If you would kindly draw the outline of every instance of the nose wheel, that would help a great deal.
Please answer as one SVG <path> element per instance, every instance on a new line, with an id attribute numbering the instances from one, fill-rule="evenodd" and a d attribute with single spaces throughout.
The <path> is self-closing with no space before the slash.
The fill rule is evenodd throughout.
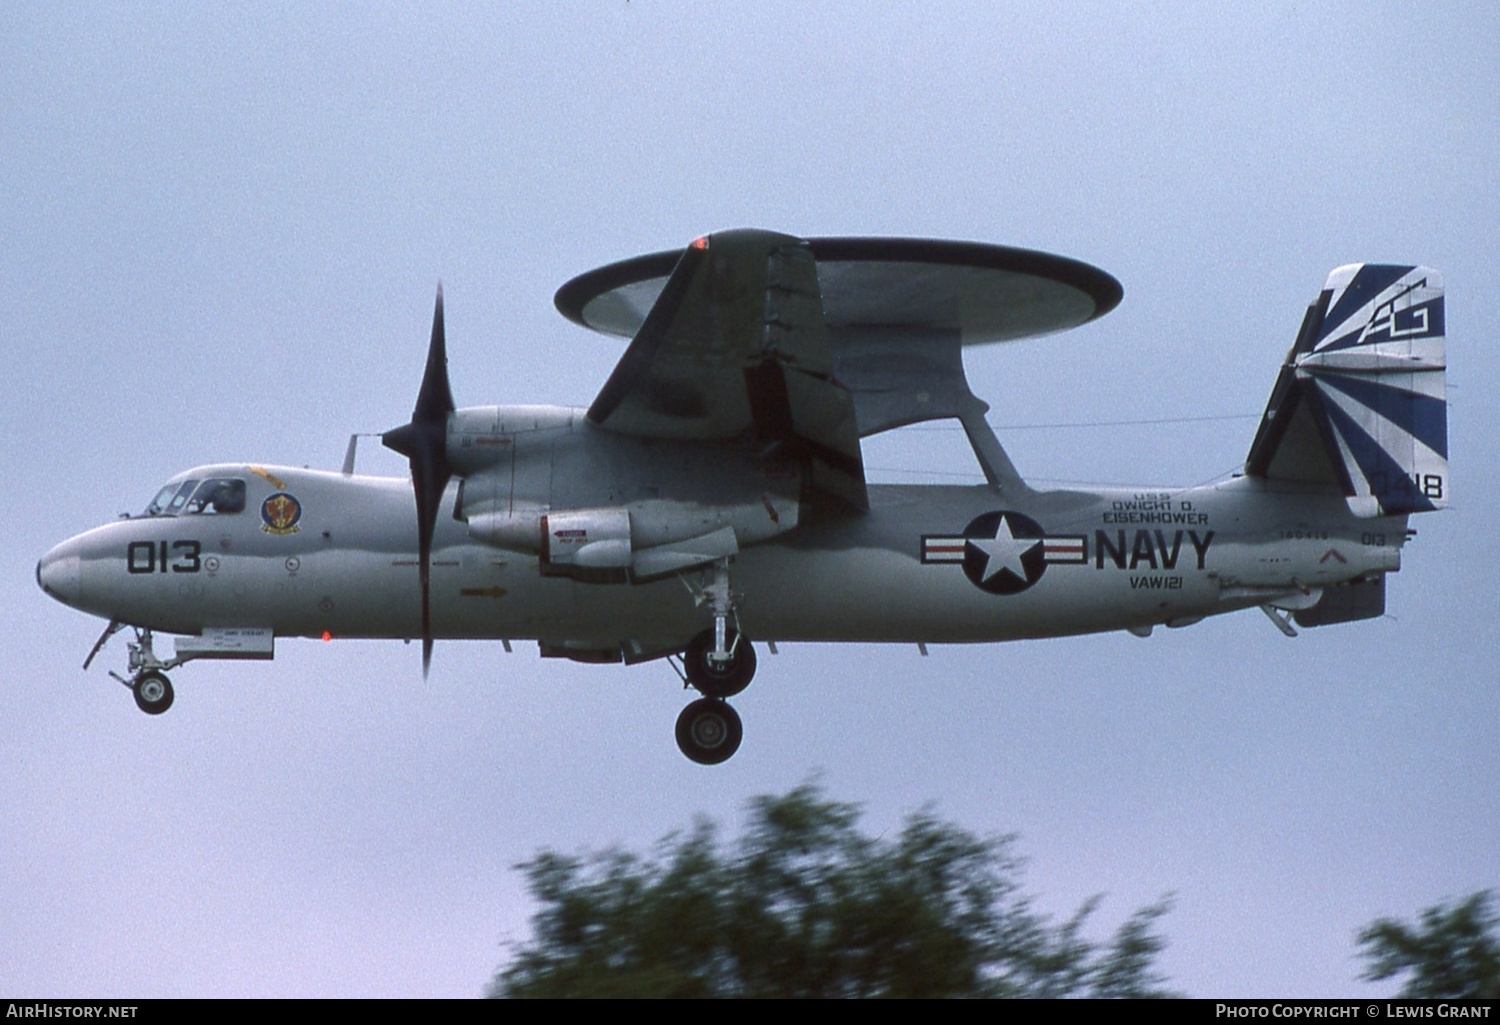
<path id="1" fill-rule="evenodd" d="M 175 697 L 174 690 L 164 670 L 180 664 L 180 660 L 162 661 L 154 652 L 152 630 L 136 628 L 136 641 L 128 645 L 130 677 L 125 677 L 111 670 L 109 675 L 130 689 L 139 709 L 149 715 L 160 715 L 171 707 Z M 84 664 L 85 669 L 110 636 L 121 628 L 121 624 L 112 620 Z"/>
<path id="2" fill-rule="evenodd" d="M 146 670 L 137 674 L 131 687 L 136 702 L 141 711 L 151 715 L 160 715 L 170 708 L 174 700 L 174 692 L 168 677 L 162 672 L 155 670 Z"/>
<path id="3" fill-rule="evenodd" d="M 679 716 L 676 725 L 676 740 L 684 755 L 698 764 L 711 765 L 724 762 L 736 752 L 743 738 L 742 722 L 737 712 L 724 700 L 715 698 L 702 698 L 688 705 Z"/>

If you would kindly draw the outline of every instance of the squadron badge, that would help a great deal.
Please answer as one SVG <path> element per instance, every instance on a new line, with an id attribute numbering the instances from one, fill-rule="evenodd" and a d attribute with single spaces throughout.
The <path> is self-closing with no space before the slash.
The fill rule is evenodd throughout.
<path id="1" fill-rule="evenodd" d="M 300 529 L 298 525 L 302 511 L 301 505 L 295 497 L 285 492 L 277 492 L 265 499 L 261 506 L 262 530 L 270 534 L 283 535 L 295 533 Z"/>

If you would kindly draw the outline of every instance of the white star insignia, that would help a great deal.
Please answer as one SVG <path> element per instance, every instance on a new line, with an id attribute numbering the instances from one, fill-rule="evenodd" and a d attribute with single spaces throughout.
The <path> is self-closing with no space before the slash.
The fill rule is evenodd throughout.
<path id="1" fill-rule="evenodd" d="M 1021 561 L 1023 556 L 1043 542 L 1041 538 L 1016 538 L 1011 531 L 1009 523 L 1005 517 L 1001 517 L 994 539 L 978 538 L 966 538 L 966 544 L 972 546 L 988 557 L 980 583 L 987 583 L 1003 570 L 1008 569 L 1020 580 L 1027 581 L 1028 575 Z"/>

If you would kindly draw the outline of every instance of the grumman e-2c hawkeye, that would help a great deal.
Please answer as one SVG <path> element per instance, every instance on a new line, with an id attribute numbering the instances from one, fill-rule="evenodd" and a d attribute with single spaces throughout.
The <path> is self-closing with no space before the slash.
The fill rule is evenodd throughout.
<path id="1" fill-rule="evenodd" d="M 700 694 L 677 720 L 679 747 L 697 763 L 723 762 L 741 743 L 741 720 L 726 700 L 748 685 L 757 665 L 751 641 L 982 642 L 1192 624 L 1209 615 L 1259 607 L 1284 631 L 1381 615 L 1387 574 L 1398 569 L 1409 516 L 1448 503 L 1443 295 L 1439 274 L 1421 266 L 1350 265 L 1335 270 L 1304 316 L 1240 475 L 1190 489 L 1034 490 L 1016 472 L 964 378 L 962 347 L 1066 330 L 1105 314 L 1121 300 L 1119 283 L 1095 267 L 1047 254 L 980 244 L 906 239 L 809 238 L 743 229 L 700 238 L 686 248 L 615 263 L 575 278 L 557 293 L 557 308 L 576 323 L 632 341 L 589 409 L 525 406 L 455 408 L 448 382 L 440 291 L 423 381 L 411 420 L 382 439 L 410 460 L 411 481 L 355 475 L 353 438 L 342 473 L 236 463 L 195 468 L 169 480 L 144 511 L 65 541 L 40 560 L 37 580 L 52 597 L 110 621 L 84 667 L 117 629 L 133 627 L 126 682 L 143 711 L 163 713 L 174 699 L 165 671 L 195 658 L 272 658 L 275 637 L 422 638 L 424 672 L 436 638 L 536 639 L 543 656 L 609 664 L 667 658 Z M 867 485 L 860 439 L 900 426 L 942 418 L 960 423 L 988 482 L 973 486 Z M 155 652 L 155 632 L 181 634 L 171 657 Z"/>

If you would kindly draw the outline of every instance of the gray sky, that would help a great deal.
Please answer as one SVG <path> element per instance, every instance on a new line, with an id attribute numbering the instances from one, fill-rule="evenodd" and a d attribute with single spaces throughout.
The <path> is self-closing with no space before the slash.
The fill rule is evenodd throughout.
<path id="1" fill-rule="evenodd" d="M 1500 502 L 1495 464 L 1500 204 L 1500 14 L 1486 4 L 1036 5 L 693 5 L 635 2 L 395 8 L 354 5 L 0 5 L 0 421 L 5 520 L 3 649 L 12 669 L 0 703 L 0 992 L 31 995 L 471 995 L 481 991 L 531 912 L 514 864 L 542 847 L 642 846 L 706 811 L 734 830 L 748 795 L 784 791 L 814 774 L 882 831 L 925 802 L 976 832 L 1019 832 L 1028 889 L 1058 915 L 1103 890 L 1096 937 L 1138 907 L 1174 891 L 1163 970 L 1192 995 L 1379 995 L 1395 988 L 1358 983 L 1353 934 L 1364 923 L 1500 883 L 1500 704 L 1495 668 L 1500 603 L 1480 524 Z M 237 459 L 336 468 L 349 433 L 405 423 L 420 377 L 435 281 L 445 282 L 451 374 L 458 404 L 591 401 L 622 349 L 558 318 L 550 296 L 565 279 L 599 264 L 741 225 L 801 234 L 893 234 L 964 238 L 1050 250 L 1099 264 L 1126 285 L 1116 313 L 1071 335 L 968 352 L 969 377 L 999 426 L 1249 415 L 1207 422 L 1000 432 L 1021 473 L 1040 481 L 1191 485 L 1238 468 L 1304 307 L 1334 265 L 1356 261 L 1426 262 L 1446 276 L 1454 506 L 1419 518 L 1384 619 L 1282 636 L 1253 611 L 1174 631 L 974 647 L 784 646 L 741 699 L 745 746 L 722 768 L 691 765 L 671 740 L 683 696 L 666 666 L 588 667 L 537 659 L 535 645 L 440 644 L 426 685 L 415 645 L 281 641 L 275 663 L 197 663 L 176 672 L 177 706 L 146 718 L 103 671 L 124 666 L 120 638 L 87 675 L 78 668 L 102 624 L 49 600 L 34 586 L 34 562 L 53 542 L 145 504 L 168 475 L 198 463 Z M 925 431 L 880 441 L 866 456 L 878 479 L 952 481 L 909 471 L 974 472 L 960 433 Z M 372 445 L 360 467 L 405 470 Z"/>

